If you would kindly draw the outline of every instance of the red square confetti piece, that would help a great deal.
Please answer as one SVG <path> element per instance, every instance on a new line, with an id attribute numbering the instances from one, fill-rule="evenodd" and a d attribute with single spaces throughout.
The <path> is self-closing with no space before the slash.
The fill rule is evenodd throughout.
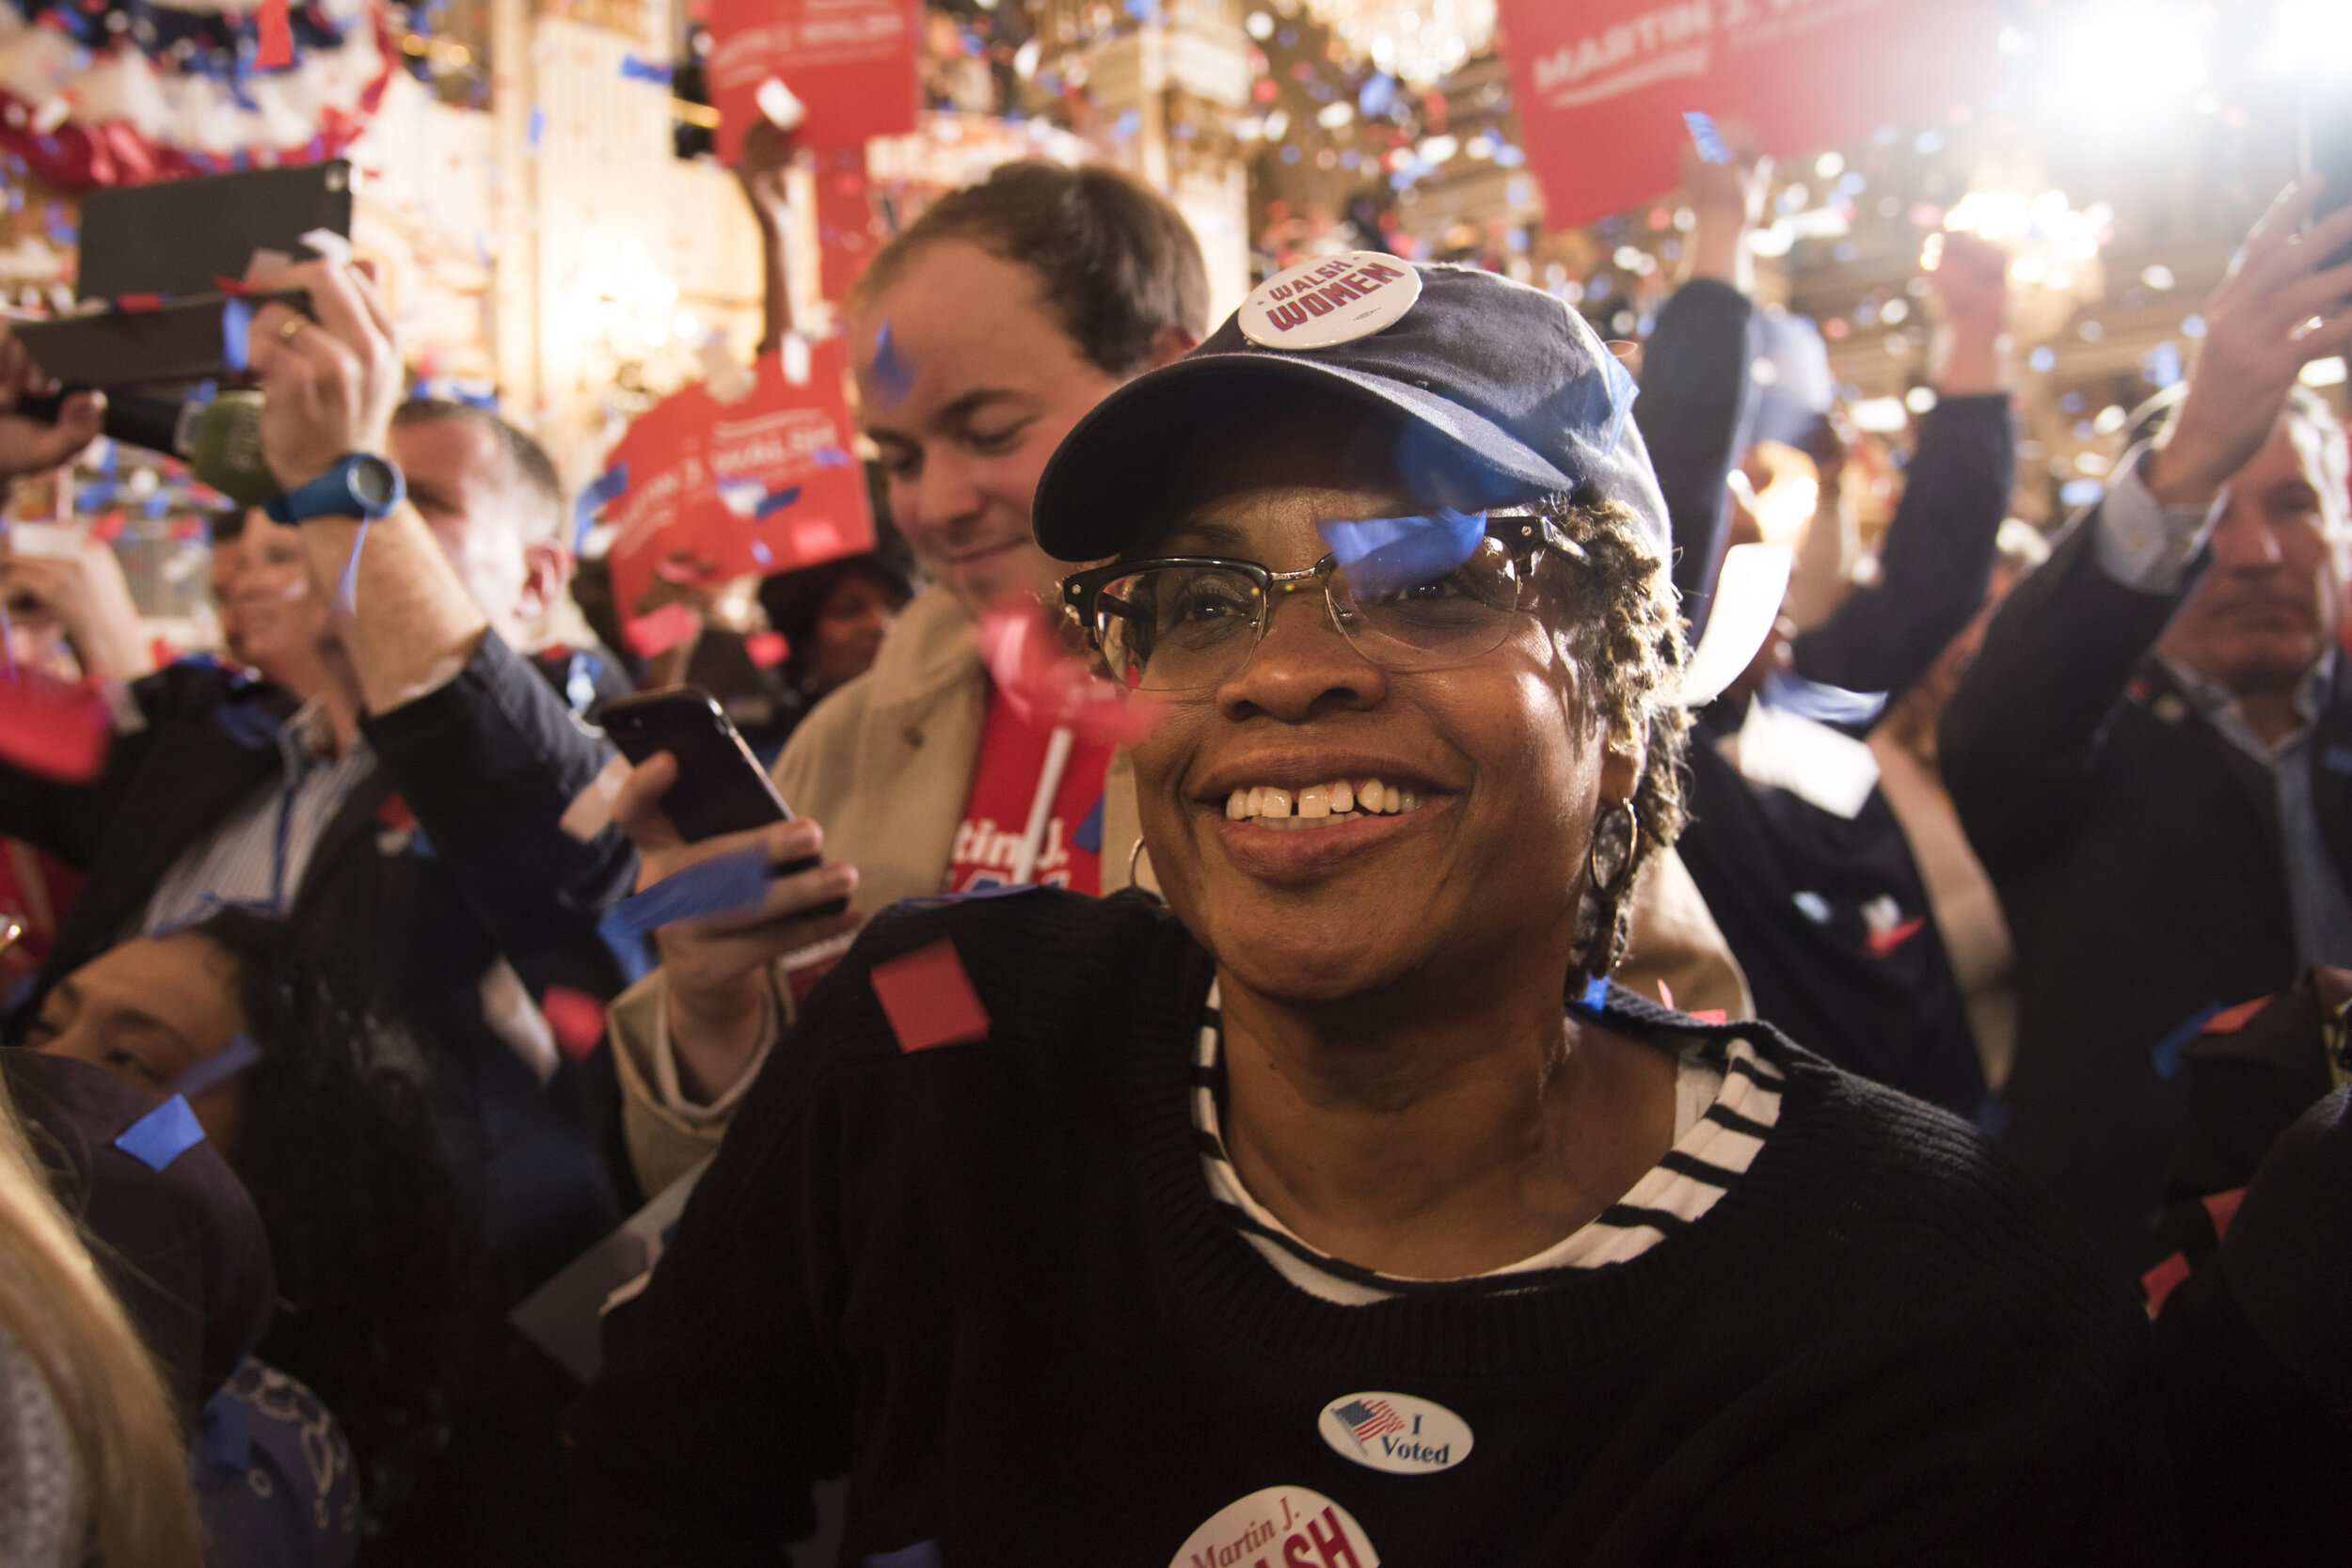
<path id="1" fill-rule="evenodd" d="M 126 525 L 126 515 L 119 509 L 107 513 L 97 518 L 90 527 L 90 535 L 103 543 L 112 544 L 120 537 Z"/>
<path id="2" fill-rule="evenodd" d="M 755 634 L 746 639 L 744 645 L 746 655 L 756 667 L 763 669 L 771 668 L 785 661 L 789 652 L 788 641 L 780 633 L 771 630 Z"/>
<path id="3" fill-rule="evenodd" d="M 1925 926 L 1925 916 L 1915 916 L 1885 930 L 1874 930 L 1867 933 L 1865 940 L 1866 951 L 1873 958 L 1887 958 Z"/>
<path id="4" fill-rule="evenodd" d="M 2207 1196 L 2200 1200 L 2207 1212 L 2217 1239 L 2224 1238 L 2246 1195 L 2247 1188 L 2243 1187 Z"/>
<path id="5" fill-rule="evenodd" d="M 2184 1254 L 2176 1251 L 2144 1275 L 2141 1283 L 2147 1301 L 2148 1315 L 2153 1319 L 2159 1314 L 2165 1302 L 2173 1290 L 2189 1277 L 2191 1267 Z"/>
<path id="6" fill-rule="evenodd" d="M 990 1026 L 986 1014 L 950 940 L 944 939 L 906 955 L 874 965 L 869 974 L 871 985 L 905 1053 L 985 1038 Z"/>
<path id="7" fill-rule="evenodd" d="M 565 987 L 549 985 L 541 999 L 540 1009 L 561 1049 L 575 1061 L 590 1055 L 606 1033 L 606 1005 L 590 995 Z"/>
<path id="8" fill-rule="evenodd" d="M 2274 998 L 2267 996 L 2223 1009 L 2205 1022 L 2201 1032 L 2205 1034 L 2228 1034 L 2239 1032 L 2257 1015 L 2266 1007 Z"/>
<path id="9" fill-rule="evenodd" d="M 1700 1009 L 1689 1015 L 1693 1021 L 1704 1024 L 1720 1025 L 1728 1023 L 1728 1017 L 1726 1009 Z"/>
<path id="10" fill-rule="evenodd" d="M 685 604 L 674 602 L 628 622 L 624 629 L 625 639 L 639 657 L 650 658 L 677 646 L 700 633 L 700 617 Z"/>

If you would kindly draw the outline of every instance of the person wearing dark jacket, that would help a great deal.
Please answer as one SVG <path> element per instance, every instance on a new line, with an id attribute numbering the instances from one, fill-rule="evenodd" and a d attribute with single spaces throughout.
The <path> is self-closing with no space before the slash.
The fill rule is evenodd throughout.
<path id="1" fill-rule="evenodd" d="M 2352 546 L 2344 433 L 2328 410 L 2295 385 L 2300 366 L 2352 343 L 2352 266 L 2319 272 L 2318 260 L 2352 237 L 2352 209 L 2295 235 L 2312 191 L 2295 187 L 2264 217 L 2205 312 L 2210 331 L 2185 391 L 2141 411 L 2134 443 L 2103 501 L 2075 519 L 2045 565 L 2024 579 L 1998 614 L 1939 728 L 1944 771 L 1962 822 L 2000 895 L 2018 949 L 2019 1036 L 2009 1098 L 2010 1146 L 2076 1212 L 2110 1260 L 2136 1277 L 2153 1260 L 2168 1155 L 2188 1131 L 2179 1053 L 2223 1008 L 2285 990 L 2307 964 L 2352 965 L 2352 678 L 2337 647 Z"/>
<path id="2" fill-rule="evenodd" d="M 589 1564 L 771 1563 L 811 1528 L 810 1481 L 850 1473 L 844 1562 L 992 1564 L 1880 1562 L 2126 1563 L 2169 1560 L 2143 1318 L 1982 1137 L 1963 1123 L 1839 1071 L 1764 1024 L 1703 1024 L 1612 986 L 1642 865 L 1679 827 L 1680 650 L 1663 507 L 1602 344 L 1559 300 L 1490 274 L 1356 254 L 1278 274 L 1196 353 L 1112 394 L 1063 441 L 1037 491 L 1038 541 L 1062 561 L 1111 560 L 1063 585 L 1108 669 L 1166 708 L 1133 752 L 1144 846 L 1168 901 L 1018 888 L 887 911 L 869 925 L 769 1056 L 644 1290 L 604 1318 L 604 1373 L 566 1420 L 582 1473 L 577 1551 Z"/>
<path id="3" fill-rule="evenodd" d="M 1979 1113 L 1986 1086 L 1966 1008 L 1913 852 L 1858 735 L 1922 675 L 1981 604 L 2012 477 L 2014 438 L 2000 338 L 2006 327 L 2005 259 L 1990 247 L 1949 235 L 1935 279 L 1950 325 L 1950 348 L 1880 557 L 1881 579 L 1848 594 L 1822 622 L 1788 639 L 1775 634 L 1750 676 L 1700 714 L 1690 757 L 1693 822 L 1679 843 L 1687 864 L 1749 980 L 1759 1013 L 1844 1067 L 1966 1117 Z M 1645 357 L 1645 387 L 1636 411 L 1654 451 L 1707 460 L 1713 483 L 1665 486 L 1684 560 L 1722 557 L 1723 453 L 1733 451 L 1747 372 L 1748 301 L 1724 282 L 1695 279 L 1669 303 Z"/>
<path id="4" fill-rule="evenodd" d="M 294 526 L 260 518 L 241 541 L 240 572 L 271 571 L 248 631 L 286 655 L 291 684 L 318 683 L 307 703 L 214 665 L 179 663 L 130 687 L 103 772 L 76 784 L 0 767 L 0 826 L 87 872 L 85 886 L 23 1008 L 36 1007 L 49 986 L 132 931 L 153 932 L 199 918 L 222 903 L 263 905 L 288 918 L 365 1008 L 409 1027 L 457 1109 L 506 1295 L 516 1298 L 607 1231 L 616 1213 L 609 1180 L 580 1121 L 566 1068 L 529 1002 L 543 984 L 603 951 L 596 923 L 634 878 L 634 854 L 616 832 L 582 845 L 561 833 L 556 819 L 603 764 L 609 749 L 492 630 L 416 509 L 402 503 L 368 523 L 328 511 Z M 341 469 L 345 455 L 385 452 L 400 363 L 363 301 L 358 275 L 314 265 L 301 270 L 323 313 L 296 327 L 276 313 L 255 334 L 252 362 L 263 376 L 263 453 L 288 489 Z M 361 408 L 314 389 L 338 378 L 365 391 Z"/>

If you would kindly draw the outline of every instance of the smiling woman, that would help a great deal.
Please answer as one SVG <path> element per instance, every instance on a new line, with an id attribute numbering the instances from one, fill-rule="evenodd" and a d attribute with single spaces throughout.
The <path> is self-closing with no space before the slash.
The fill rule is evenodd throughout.
<path id="1" fill-rule="evenodd" d="M 847 1561 L 1131 1564 L 2132 1561 L 2163 1554 L 2138 1310 L 1963 1123 L 1842 1073 L 1763 1024 L 1703 1023 L 1611 985 L 1635 878 L 1679 830 L 1679 637 L 1661 504 L 1620 373 L 1583 323 L 1549 295 L 1481 273 L 1357 256 L 1266 285 L 1317 289 L 1329 309 L 1288 326 L 1248 305 L 1193 356 L 1117 390 L 1072 430 L 1037 490 L 1038 541 L 1079 571 L 1064 593 L 1113 675 L 1165 705 L 1132 754 L 1144 843 L 1167 895 L 1083 900 L 1052 890 L 898 911 L 874 923 L 771 1058 L 644 1294 L 607 1317 L 605 1375 L 572 1415 L 596 1562 L 755 1562 L 810 1528 L 806 1481 L 850 1472 Z"/>

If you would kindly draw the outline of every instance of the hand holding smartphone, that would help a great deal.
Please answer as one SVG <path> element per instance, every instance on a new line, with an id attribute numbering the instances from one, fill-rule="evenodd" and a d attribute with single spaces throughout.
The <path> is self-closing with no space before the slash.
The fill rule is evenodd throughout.
<path id="1" fill-rule="evenodd" d="M 695 843 L 728 834 L 745 832 L 793 820 L 793 814 L 716 700 L 698 687 L 675 686 L 637 694 L 605 705 L 598 718 L 615 745 L 631 763 L 640 765 L 663 752 L 676 762 L 677 779 L 660 798 L 660 809 L 686 842 Z M 822 861 L 812 856 L 774 867 L 771 877 L 782 878 L 816 868 Z M 836 914 L 848 908 L 846 895 L 802 912 L 810 919 Z"/>

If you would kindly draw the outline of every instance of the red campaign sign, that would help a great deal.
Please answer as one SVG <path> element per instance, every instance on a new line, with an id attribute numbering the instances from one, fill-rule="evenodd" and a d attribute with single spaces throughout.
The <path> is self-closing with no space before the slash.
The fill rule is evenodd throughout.
<path id="1" fill-rule="evenodd" d="M 1788 157 L 1851 138 L 1886 124 L 1935 118 L 1983 96 L 1994 83 L 1999 19 L 1993 0 L 1499 0 L 1499 17 L 1529 156 L 1542 183 L 1549 228 L 1575 227 L 1659 197 L 1678 185 L 1686 111 L 1748 121 L 1773 153 Z"/>
<path id="2" fill-rule="evenodd" d="M 635 420 L 607 459 L 608 471 L 626 465 L 628 485 L 604 506 L 603 520 L 615 529 L 609 557 L 617 611 L 629 620 L 657 574 L 668 579 L 714 584 L 739 577 L 771 575 L 873 548 L 875 537 L 863 468 L 850 451 L 851 423 L 845 393 L 845 348 L 838 338 L 810 342 L 805 384 L 794 385 L 777 354 L 758 362 L 753 389 L 738 402 L 721 403 L 703 384 L 690 385 Z"/>
<path id="3" fill-rule="evenodd" d="M 920 94 L 917 56 L 920 8 L 915 0 L 713 0 L 708 24 L 712 45 L 704 67 L 712 103 L 722 116 L 715 147 L 721 161 L 732 166 L 739 156 L 743 128 L 762 114 L 755 99 L 759 89 L 770 77 L 779 78 L 807 111 L 795 135 L 806 147 L 861 146 L 868 137 L 910 134 L 916 126 Z"/>

